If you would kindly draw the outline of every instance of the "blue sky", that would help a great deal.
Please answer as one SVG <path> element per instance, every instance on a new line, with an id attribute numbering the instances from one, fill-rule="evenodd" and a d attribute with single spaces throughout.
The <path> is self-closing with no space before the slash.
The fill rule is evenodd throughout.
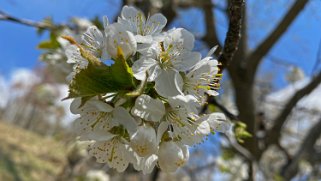
<path id="1" fill-rule="evenodd" d="M 317 54 L 321 40 L 321 11 L 317 11 L 321 8 L 321 1 L 317 0 L 311 0 L 310 2 L 291 26 L 288 31 L 271 51 L 265 61 L 261 69 L 261 73 L 266 73 L 276 75 L 275 80 L 278 86 L 285 84 L 283 73 L 288 67 L 276 64 L 271 61 L 271 57 L 283 60 L 287 63 L 293 64 L 302 67 L 307 75 L 311 75 L 313 67 L 317 58 Z M 30 0 L 26 1 L 18 0 L 2 0 L 0 3 L 0 9 L 8 13 L 17 17 L 40 21 L 46 17 L 51 16 L 55 22 L 60 23 L 67 22 L 69 18 L 74 16 L 91 18 L 95 16 L 100 16 L 106 15 L 112 19 L 117 14 L 121 6 L 121 0 L 115 0 L 108 1 L 104 0 L 84 0 L 80 1 L 72 0 Z M 0 21 L 0 75 L 8 76 L 15 68 L 32 68 L 40 65 L 38 58 L 41 51 L 36 49 L 37 44 L 42 40 L 47 38 L 47 33 L 41 36 L 37 35 L 35 29 L 21 25 L 8 22 Z M 270 32 L 287 10 L 293 0 L 278 0 L 278 4 L 267 0 L 250 0 L 247 7 L 248 11 L 249 36 L 250 40 L 249 44 L 250 48 L 254 47 Z M 204 25 L 200 19 L 202 15 L 200 11 L 196 9 L 192 9 L 187 11 L 181 11 L 179 19 L 172 24 L 172 26 L 183 26 L 198 35 L 204 34 Z M 217 27 L 220 40 L 224 40 L 227 24 L 226 20 L 218 10 L 216 14 L 218 24 Z"/>
<path id="2" fill-rule="evenodd" d="M 53 17 L 54 22 L 60 23 L 67 22 L 69 18 L 74 16 L 92 18 L 96 16 L 102 17 L 103 15 L 107 15 L 109 17 L 114 17 L 120 8 L 120 3 L 117 1 L 95 0 L 96 1 L 88 0 L 75 1 L 67 0 L 29 0 L 25 1 L 19 0 L 0 0 L 0 10 L 4 11 L 9 14 L 14 15 L 15 17 L 28 19 L 36 21 L 40 21 L 49 16 Z M 12 71 L 17 68 L 32 68 L 40 65 L 38 58 L 41 51 L 36 48 L 37 44 L 42 40 L 47 38 L 48 34 L 45 34 L 41 36 L 37 35 L 35 29 L 33 28 L 9 22 L 0 21 L 0 75 L 7 76 Z"/>

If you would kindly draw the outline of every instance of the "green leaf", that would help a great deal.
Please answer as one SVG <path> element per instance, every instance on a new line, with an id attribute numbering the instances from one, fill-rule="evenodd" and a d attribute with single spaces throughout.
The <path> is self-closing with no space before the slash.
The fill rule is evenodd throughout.
<path id="1" fill-rule="evenodd" d="M 41 49 L 56 49 L 60 47 L 60 45 L 58 41 L 57 40 L 57 36 L 55 32 L 53 30 L 50 34 L 50 39 L 42 42 L 38 44 L 38 48 Z"/>
<path id="2" fill-rule="evenodd" d="M 111 66 L 111 72 L 113 76 L 114 81 L 118 82 L 120 84 L 135 85 L 134 82 L 133 73 L 131 68 L 128 64 L 124 58 L 121 57 L 114 61 L 116 62 Z"/>
<path id="3" fill-rule="evenodd" d="M 247 127 L 245 123 L 238 121 L 237 121 L 234 127 L 235 136 L 238 142 L 243 143 L 244 143 L 244 139 L 252 137 L 252 136 L 246 129 Z"/>
<path id="4" fill-rule="evenodd" d="M 133 76 L 131 68 L 127 64 L 125 60 L 115 60 L 115 62 L 112 66 L 108 66 L 102 63 L 98 64 L 89 63 L 85 69 L 82 69 L 77 73 L 69 86 L 69 96 L 66 98 L 85 97 L 92 97 L 98 95 L 105 94 L 110 92 L 114 92 L 121 91 L 128 92 L 132 91 L 135 87 L 133 81 Z"/>

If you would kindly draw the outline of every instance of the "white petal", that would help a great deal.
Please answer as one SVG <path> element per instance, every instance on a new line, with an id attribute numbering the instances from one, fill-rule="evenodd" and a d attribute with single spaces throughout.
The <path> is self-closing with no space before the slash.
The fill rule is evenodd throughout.
<path id="1" fill-rule="evenodd" d="M 103 25 L 104 29 L 108 29 L 107 28 L 109 24 L 109 21 L 107 16 L 103 16 Z"/>
<path id="2" fill-rule="evenodd" d="M 92 105 L 96 107 L 97 109 L 97 111 L 104 112 L 111 112 L 114 108 L 108 104 L 104 102 L 97 100 L 90 100 L 92 101 L 88 101 L 87 103 Z"/>
<path id="3" fill-rule="evenodd" d="M 166 50 L 170 45 L 173 45 L 175 49 L 180 50 L 180 51 L 184 49 L 185 50 L 191 51 L 193 48 L 195 39 L 193 34 L 186 30 L 182 28 L 178 28 L 176 29 L 170 30 L 167 35 L 167 36 L 164 41 L 164 46 Z"/>
<path id="4" fill-rule="evenodd" d="M 113 139 L 108 141 L 103 141 L 97 142 L 89 147 L 89 155 L 96 157 L 98 163 L 107 163 L 111 168 L 115 168 L 118 172 L 123 172 L 128 166 L 129 162 L 131 159 L 129 154 L 130 154 L 127 147 L 123 144 L 116 138 Z"/>
<path id="5" fill-rule="evenodd" d="M 121 48 L 126 59 L 130 56 L 136 53 L 137 47 L 137 43 L 135 37 L 131 32 L 127 31 L 126 30 L 124 26 L 118 23 L 114 23 L 110 25 L 109 25 L 106 31 L 108 35 L 107 40 L 107 50 L 111 57 L 116 58 L 118 57 L 118 48 Z"/>
<path id="6" fill-rule="evenodd" d="M 209 50 L 209 51 L 207 55 L 207 57 L 210 57 L 214 54 L 218 47 L 218 45 L 217 45 L 213 47 Z"/>
<path id="7" fill-rule="evenodd" d="M 163 135 L 168 129 L 169 125 L 168 122 L 164 121 L 158 126 L 157 135 L 157 143 L 160 143 L 161 140 Z"/>
<path id="8" fill-rule="evenodd" d="M 67 63 L 74 64 L 78 64 L 82 67 L 83 67 L 87 66 L 88 62 L 87 60 L 82 57 L 80 53 L 79 48 L 74 45 L 71 45 L 66 47 L 65 53 L 68 59 L 67 58 Z"/>
<path id="9" fill-rule="evenodd" d="M 108 165 L 112 167 L 113 168 L 117 168 L 115 169 L 119 172 L 124 172 L 128 166 L 130 162 L 130 160 L 133 160 L 129 157 L 131 157 L 130 153 L 127 147 L 123 144 L 119 142 L 117 148 L 114 147 L 114 156 L 112 160 L 113 161 L 109 161 Z"/>
<path id="10" fill-rule="evenodd" d="M 104 50 L 104 36 L 96 26 L 90 26 L 87 30 L 82 36 L 82 44 L 84 44 L 84 47 L 90 51 L 91 53 L 97 57 L 101 57 L 102 53 Z"/>
<path id="11" fill-rule="evenodd" d="M 152 43 L 151 44 L 147 43 L 138 43 L 137 46 L 137 52 L 141 53 L 143 56 L 148 54 L 149 51 L 151 47 Z M 138 41 L 137 39 L 136 37 L 136 41 Z"/>
<path id="12" fill-rule="evenodd" d="M 119 23 L 125 26 L 127 29 L 135 34 L 141 34 L 140 30 L 144 27 L 146 19 L 143 12 L 140 11 L 133 7 L 128 6 L 124 6 L 121 12 L 121 16 L 122 17 L 118 18 L 118 23 Z"/>
<path id="13" fill-rule="evenodd" d="M 217 91 L 213 90 L 209 90 L 205 92 L 207 92 L 207 94 L 209 94 L 211 96 L 218 96 L 219 94 Z"/>
<path id="14" fill-rule="evenodd" d="M 90 139 L 97 140 L 100 138 L 95 138 L 92 136 L 96 134 L 96 133 L 92 134 L 93 132 L 97 132 L 98 135 L 99 134 L 103 134 L 105 133 L 113 127 L 116 126 L 111 120 L 111 114 L 102 114 L 98 112 L 91 112 L 88 114 L 84 114 L 82 115 L 73 122 L 73 127 L 75 132 L 80 135 L 83 136 L 83 139 Z"/>
<path id="15" fill-rule="evenodd" d="M 172 61 L 173 65 L 175 68 L 176 69 L 183 72 L 191 69 L 195 64 L 201 60 L 201 54 L 197 52 L 186 52 L 176 57 L 175 58 L 177 59 Z"/>
<path id="16" fill-rule="evenodd" d="M 135 161 L 133 164 L 134 168 L 139 171 L 143 171 L 143 174 L 150 174 L 153 170 L 156 165 L 158 157 L 157 156 L 157 155 L 152 154 L 154 155 L 152 155 L 148 157 L 137 157 L 136 163 Z"/>
<path id="17" fill-rule="evenodd" d="M 129 20 L 136 20 L 137 16 L 138 13 L 142 13 L 143 14 L 142 12 L 133 7 L 125 5 L 122 9 L 121 13 L 121 17 L 124 19 Z"/>
<path id="18" fill-rule="evenodd" d="M 137 43 L 141 43 L 148 44 L 152 43 L 152 36 L 149 35 L 145 36 L 139 35 L 135 35 L 135 36 Z"/>
<path id="19" fill-rule="evenodd" d="M 137 124 L 135 120 L 125 108 L 121 107 L 116 107 L 114 111 L 113 112 L 113 121 L 118 123 L 122 125 L 126 128 L 130 135 L 134 134 L 137 128 Z"/>
<path id="20" fill-rule="evenodd" d="M 155 81 L 155 80 L 159 75 L 161 72 L 161 68 L 157 65 L 150 67 L 149 71 L 148 72 L 149 76 L 148 80 L 149 82 L 154 81 Z"/>
<path id="21" fill-rule="evenodd" d="M 159 122 L 164 115 L 165 113 L 165 107 L 161 100 L 151 98 L 150 96 L 146 95 L 141 95 L 136 99 L 135 104 L 131 111 L 132 114 L 149 121 Z"/>
<path id="22" fill-rule="evenodd" d="M 134 73 L 134 77 L 139 80 L 144 80 L 146 75 L 146 73 L 149 69 L 157 64 L 157 61 L 151 58 L 150 58 L 143 57 L 136 61 L 135 61 L 132 67 L 133 73 Z"/>
<path id="23" fill-rule="evenodd" d="M 208 122 L 210 126 L 214 131 L 221 132 L 225 133 L 226 132 L 231 128 L 231 124 L 230 123 L 226 121 L 226 118 L 224 114 L 220 113 L 213 113 L 209 115 L 207 121 Z"/>
<path id="24" fill-rule="evenodd" d="M 86 133 L 82 135 L 81 134 L 80 140 L 83 141 L 88 140 L 103 141 L 107 141 L 113 138 L 114 137 L 116 136 L 110 133 L 105 130 L 94 130 L 96 131 L 91 131 Z"/>
<path id="25" fill-rule="evenodd" d="M 162 171 L 167 172 L 174 172 L 180 167 L 184 166 L 187 161 L 189 157 L 189 154 L 188 149 L 186 146 L 178 145 L 174 142 L 172 141 L 168 141 L 170 142 L 165 142 L 161 143 L 159 150 L 158 156 L 159 156 L 158 162 L 160 167 Z"/>
<path id="26" fill-rule="evenodd" d="M 141 165 L 143 166 L 142 168 L 143 174 L 150 174 L 153 170 L 157 162 L 158 158 L 156 155 L 151 155 L 151 156 L 146 159 L 145 158 L 145 163 Z"/>
<path id="27" fill-rule="evenodd" d="M 145 28 L 145 33 L 147 34 L 151 34 L 160 33 L 165 26 L 167 22 L 167 21 L 166 17 L 159 13 L 156 13 L 150 17 L 146 23 Z"/>
<path id="28" fill-rule="evenodd" d="M 167 98 L 168 97 L 179 95 L 183 94 L 182 93 L 182 84 L 183 80 L 179 73 L 173 70 L 165 70 L 167 71 L 162 71 L 156 79 L 155 82 L 155 89 L 159 95 L 160 95 Z"/>
<path id="29" fill-rule="evenodd" d="M 172 108 L 179 107 L 185 109 L 186 112 L 195 113 L 197 113 L 198 112 L 197 107 L 198 105 L 197 100 L 194 96 L 190 95 L 179 95 L 171 97 L 168 100 L 168 101 Z"/>
<path id="30" fill-rule="evenodd" d="M 156 141 L 156 133 L 153 127 L 152 127 L 148 125 L 143 125 L 145 126 L 139 126 L 136 132 L 131 136 L 130 141 L 130 145 L 132 148 L 139 156 L 144 157 L 151 155 L 156 153 L 158 144 Z"/>
<path id="31" fill-rule="evenodd" d="M 76 98 L 71 102 L 70 109 L 71 113 L 76 114 L 80 114 L 81 112 L 79 108 L 81 104 L 81 98 Z"/>
<path id="32" fill-rule="evenodd" d="M 196 133 L 198 135 L 205 136 L 207 135 L 211 133 L 209 132 L 211 132 L 209 123 L 206 121 L 202 121 L 204 122 L 201 122 L 197 128 Z"/>

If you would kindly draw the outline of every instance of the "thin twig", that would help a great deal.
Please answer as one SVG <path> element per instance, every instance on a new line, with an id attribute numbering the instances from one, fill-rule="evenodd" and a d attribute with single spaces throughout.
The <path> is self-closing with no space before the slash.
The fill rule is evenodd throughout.
<path id="1" fill-rule="evenodd" d="M 7 21 L 15 23 L 24 25 L 41 29 L 52 30 L 58 29 L 64 27 L 66 27 L 66 25 L 55 25 L 43 22 L 38 22 L 26 19 L 21 19 L 8 14 L 0 10 L 0 21 Z"/>
<path id="2" fill-rule="evenodd" d="M 216 99 L 211 97 L 211 103 L 220 109 L 230 120 L 235 121 L 239 120 L 238 116 L 233 114 L 233 113 L 229 111 L 226 107 L 218 102 L 217 101 Z"/>

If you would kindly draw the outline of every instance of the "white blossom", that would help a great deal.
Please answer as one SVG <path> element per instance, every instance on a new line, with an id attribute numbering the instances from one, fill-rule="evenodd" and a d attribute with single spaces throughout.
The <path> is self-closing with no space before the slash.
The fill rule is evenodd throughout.
<path id="1" fill-rule="evenodd" d="M 113 127 L 121 125 L 125 127 L 130 134 L 134 133 L 137 127 L 136 122 L 126 109 L 122 107 L 113 107 L 105 103 L 98 100 L 90 100 L 83 106 L 79 108 L 80 104 L 80 99 L 75 99 L 71 105 L 71 112 L 75 114 L 80 114 L 81 116 L 74 121 L 75 132 L 78 132 L 83 140 L 89 139 L 90 140 L 99 140 L 104 139 L 105 136 L 109 137 L 106 132 L 113 128 Z"/>
<path id="2" fill-rule="evenodd" d="M 87 50 L 97 57 L 103 59 L 101 60 L 106 60 L 110 59 L 110 57 L 107 53 L 107 48 L 106 35 L 99 30 L 98 29 L 96 26 L 90 26 L 87 30 L 82 36 L 82 43 Z"/>
<path id="3" fill-rule="evenodd" d="M 142 95 L 141 95 L 136 99 L 135 104 L 131 111 L 132 114 L 140 117 L 141 118 L 146 120 L 149 121 L 159 122 L 161 119 L 165 114 L 165 107 L 161 100 L 151 98 L 150 96 L 144 94 Z"/>
<path id="4" fill-rule="evenodd" d="M 156 138 L 156 133 L 153 127 L 152 127 L 148 125 L 143 125 L 138 127 L 136 132 L 132 135 L 130 141 L 130 145 L 135 152 L 141 157 L 144 157 L 149 156 L 155 153 L 156 153 L 157 148 L 158 144 Z"/>
<path id="5" fill-rule="evenodd" d="M 158 163 L 161 169 L 162 170 L 166 172 L 174 172 L 180 167 L 184 166 L 189 158 L 189 152 L 188 147 L 180 144 L 178 144 L 173 141 L 167 141 L 169 142 L 164 142 L 160 144 L 160 146 L 158 154 Z"/>
<path id="6" fill-rule="evenodd" d="M 158 156 L 154 154 L 147 157 L 142 157 L 136 156 L 135 162 L 133 164 L 134 168 L 139 171 L 142 171 L 144 175 L 145 174 L 150 174 L 153 170 L 156 165 L 158 160 Z"/>
<path id="7" fill-rule="evenodd" d="M 155 14 L 150 17 L 146 18 L 143 12 L 133 7 L 125 6 L 124 6 L 121 12 L 121 16 L 118 19 L 118 23 L 119 23 L 125 26 L 127 30 L 131 32 L 135 35 L 137 42 L 142 43 L 150 43 L 152 40 L 152 35 L 156 35 L 160 33 L 165 26 L 167 22 L 167 20 L 162 14 L 158 13 Z"/>
<path id="8" fill-rule="evenodd" d="M 117 136 L 114 137 L 108 140 L 95 142 L 95 143 L 89 146 L 89 153 L 92 157 L 93 155 L 99 163 L 107 163 L 111 168 L 115 168 L 118 172 L 123 172 L 128 166 L 132 158 L 131 152 L 128 150 L 128 146 L 124 144 L 121 138 Z"/>
<path id="9" fill-rule="evenodd" d="M 184 78 L 184 86 L 183 91 L 185 94 L 189 94 L 195 96 L 201 102 L 203 97 L 204 98 L 205 93 L 210 94 L 208 95 L 214 96 L 218 95 L 218 93 L 212 89 L 214 88 L 213 83 L 216 74 L 217 74 L 218 70 L 217 63 L 218 65 L 217 60 L 216 60 L 212 58 L 210 53 L 214 50 L 215 50 L 215 46 L 210 52 L 209 55 L 197 63 L 193 68 L 193 69 L 188 72 Z"/>
<path id="10" fill-rule="evenodd" d="M 157 42 L 151 47 L 149 52 L 145 55 L 135 62 L 132 68 L 135 76 L 138 80 L 144 80 L 147 71 L 149 76 L 148 79 L 150 81 L 155 81 L 155 88 L 158 93 L 162 96 L 167 97 L 174 96 L 182 94 L 183 80 L 179 72 L 189 71 L 200 59 L 201 57 L 200 53 L 196 52 L 192 52 L 194 45 L 194 37 L 191 33 L 184 29 L 180 28 L 172 30 L 166 34 L 163 42 Z M 168 86 L 163 86 L 165 81 Z"/>
<path id="11" fill-rule="evenodd" d="M 130 56 L 135 54 L 137 49 L 137 43 L 133 34 L 125 29 L 124 26 L 118 23 L 115 23 L 108 26 L 107 27 L 106 32 L 108 36 L 107 37 L 107 51 L 111 56 L 112 58 L 116 59 L 120 56 L 124 56 L 125 60 L 126 59 Z"/>
<path id="12" fill-rule="evenodd" d="M 220 113 L 214 113 L 204 116 L 204 118 L 208 123 L 213 131 L 225 133 L 231 129 L 231 124 L 226 121 L 226 118 L 224 114 Z"/>
<path id="13" fill-rule="evenodd" d="M 212 56 L 215 48 L 211 49 L 206 57 L 201 59 L 201 53 L 193 51 L 195 40 L 193 34 L 182 28 L 175 28 L 166 32 L 162 32 L 167 22 L 166 18 L 158 13 L 146 18 L 142 11 L 130 6 L 124 6 L 116 23 L 109 24 L 108 18 L 104 17 L 103 30 L 91 25 L 82 36 L 80 41 L 69 41 L 74 45 L 66 44 L 63 49 L 67 58 L 66 62 L 73 65 L 73 70 L 70 70 L 70 79 L 79 73 L 83 80 L 74 79 L 70 85 L 70 97 L 76 97 L 71 104 L 70 109 L 72 113 L 79 116 L 73 124 L 75 133 L 82 140 L 91 142 L 88 149 L 90 155 L 95 157 L 97 162 L 104 163 L 122 173 L 131 163 L 136 170 L 141 171 L 145 174 L 151 173 L 157 163 L 163 172 L 173 172 L 185 165 L 189 158 L 189 152 L 188 147 L 200 143 L 213 132 L 221 132 L 226 133 L 231 130 L 230 125 L 222 113 L 200 114 L 200 109 L 208 95 L 215 96 L 219 94 L 214 90 L 218 72 L 218 63 Z M 108 65 L 103 61 L 113 59 L 118 64 Z M 98 73 L 102 70 L 102 76 Z"/>

